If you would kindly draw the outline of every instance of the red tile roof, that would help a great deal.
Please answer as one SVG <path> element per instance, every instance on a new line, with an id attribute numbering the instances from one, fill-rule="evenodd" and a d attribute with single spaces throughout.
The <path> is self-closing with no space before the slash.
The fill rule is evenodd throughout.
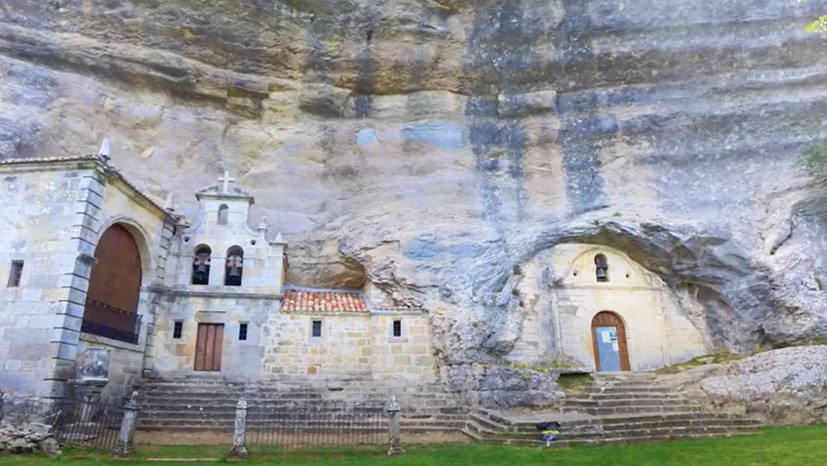
<path id="1" fill-rule="evenodd" d="M 282 313 L 368 313 L 369 311 L 363 295 L 359 292 L 353 291 L 328 291 L 306 290 L 286 290 L 281 310 Z"/>

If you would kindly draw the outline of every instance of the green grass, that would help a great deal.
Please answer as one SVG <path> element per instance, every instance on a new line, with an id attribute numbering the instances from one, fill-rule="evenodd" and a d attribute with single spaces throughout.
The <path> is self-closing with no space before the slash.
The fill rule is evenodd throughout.
<path id="1" fill-rule="evenodd" d="M 587 386 L 593 382 L 593 377 L 589 374 L 561 374 L 558 378 L 557 382 L 563 390 L 564 392 L 569 394 L 582 392 Z"/>
<path id="2" fill-rule="evenodd" d="M 715 354 L 702 356 L 697 357 L 685 362 L 668 366 L 655 370 L 654 372 L 659 375 L 670 374 L 675 374 L 692 368 L 709 364 L 717 364 L 735 361 L 745 358 L 747 355 L 734 354 L 727 352 L 723 352 Z"/>
<path id="3" fill-rule="evenodd" d="M 253 451 L 254 455 L 249 464 L 276 464 L 285 466 L 344 465 L 375 466 L 471 465 L 476 466 L 507 465 L 602 466 L 676 466 L 680 465 L 727 466 L 809 466 L 824 464 L 824 456 L 827 449 L 827 426 L 810 426 L 766 429 L 755 435 L 726 439 L 684 441 L 626 446 L 586 447 L 547 450 L 538 448 L 475 444 L 413 445 L 407 447 L 407 456 L 388 458 L 380 448 L 346 449 L 329 449 L 281 452 L 276 449 Z M 141 447 L 136 460 L 112 460 L 104 453 L 69 450 L 58 461 L 38 456 L 0 456 L 0 465 L 31 466 L 54 466 L 131 465 L 136 466 L 198 464 L 203 465 L 220 464 L 225 462 L 177 463 L 155 463 L 145 460 L 150 457 L 217 457 L 225 454 L 226 447 L 195 446 L 191 447 Z"/>

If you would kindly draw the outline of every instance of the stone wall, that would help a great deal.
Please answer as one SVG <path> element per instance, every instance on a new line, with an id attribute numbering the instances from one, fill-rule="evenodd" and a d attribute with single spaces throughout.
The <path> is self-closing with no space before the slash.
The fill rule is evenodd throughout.
<path id="1" fill-rule="evenodd" d="M 396 315 L 350 315 L 342 314 L 317 316 L 309 315 L 290 315 L 274 314 L 268 324 L 270 335 L 265 348 L 264 377 L 273 380 L 288 378 L 295 380 L 344 379 L 356 378 L 384 380 L 403 379 L 415 379 L 419 381 L 432 381 L 435 377 L 435 362 L 431 348 L 426 314 Z M 393 320 L 402 320 L 402 337 L 393 337 L 391 333 Z M 312 321 L 322 321 L 322 337 L 311 337 Z"/>
<path id="2" fill-rule="evenodd" d="M 86 228 L 89 233 L 89 245 L 93 255 L 95 245 L 106 229 L 115 224 L 121 224 L 131 233 L 140 253 L 142 270 L 141 288 L 137 310 L 141 320 L 137 344 L 132 344 L 85 333 L 80 334 L 79 351 L 91 347 L 103 347 L 111 349 L 109 380 L 105 390 L 107 394 L 120 396 L 129 394 L 133 386 L 143 374 L 146 348 L 156 319 L 157 307 L 153 305 L 156 298 L 154 287 L 163 282 L 166 273 L 168 254 L 172 238 L 172 219 L 157 205 L 138 193 L 119 174 L 110 173 L 106 178 L 101 200 L 86 212 L 89 219 Z M 85 294 L 88 281 L 78 283 L 77 288 Z"/>
<path id="3" fill-rule="evenodd" d="M 391 313 L 375 313 L 371 318 L 373 336 L 371 356 L 371 367 L 373 377 L 380 380 L 386 377 L 394 379 L 406 379 L 426 382 L 436 380 L 436 361 L 433 354 L 429 324 L 427 314 L 393 312 Z M 393 323 L 396 319 L 401 322 L 401 336 L 397 337 L 393 336 Z"/>
<path id="4" fill-rule="evenodd" d="M 212 374 L 194 370 L 198 324 L 224 324 L 224 329 L 222 346 L 221 376 L 239 380 L 257 380 L 261 377 L 263 352 L 262 345 L 269 341 L 264 334 L 264 326 L 270 315 L 277 312 L 279 301 L 268 298 L 256 297 L 235 297 L 183 296 L 176 294 L 168 294 L 161 299 L 164 311 L 156 322 L 155 346 L 152 354 L 153 358 L 152 367 L 154 375 L 169 378 Z M 240 323 L 248 323 L 247 341 L 239 341 L 239 327 Z M 182 322 L 182 333 L 179 339 L 173 338 L 174 325 L 176 321 Z"/>
<path id="5" fill-rule="evenodd" d="M 51 382 L 55 376 L 60 357 L 71 365 L 77 349 L 59 342 L 77 340 L 82 314 L 77 315 L 74 295 L 70 287 L 78 259 L 79 214 L 86 202 L 85 191 L 94 180 L 92 167 L 73 164 L 55 164 L 48 166 L 14 165 L 0 167 L 0 222 L 4 226 L 0 231 L 0 390 L 7 392 L 26 392 L 41 396 L 51 396 L 55 388 Z M 7 287 L 11 264 L 15 260 L 24 261 L 20 287 Z M 70 300 L 75 308 L 70 310 Z"/>
<path id="6" fill-rule="evenodd" d="M 106 397 L 122 397 L 130 395 L 133 388 L 140 380 L 143 374 L 144 354 L 143 345 L 135 345 L 94 335 L 82 333 L 78 346 L 78 353 L 82 353 L 89 348 L 105 348 L 110 349 L 108 378 L 109 382 L 105 385 L 102 395 Z"/>
<path id="7" fill-rule="evenodd" d="M 619 316 L 624 323 L 630 362 L 632 370 L 649 370 L 689 359 L 695 356 L 707 353 L 710 349 L 704 339 L 704 329 L 696 327 L 689 319 L 682 305 L 664 282 L 619 251 L 606 247 L 583 244 L 562 244 L 540 254 L 524 268 L 518 290 L 523 307 L 524 318 L 520 335 L 508 359 L 529 364 L 553 363 L 557 360 L 574 362 L 581 367 L 594 369 L 595 363 L 591 322 L 595 315 L 602 311 L 610 311 Z M 607 282 L 596 281 L 594 257 L 598 254 L 606 256 L 609 265 Z"/>

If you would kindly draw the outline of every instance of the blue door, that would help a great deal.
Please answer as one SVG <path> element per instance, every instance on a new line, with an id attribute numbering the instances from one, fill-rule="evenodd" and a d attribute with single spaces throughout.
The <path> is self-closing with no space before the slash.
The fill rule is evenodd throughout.
<path id="1" fill-rule="evenodd" d="M 599 370 L 605 372 L 620 371 L 622 370 L 617 327 L 613 326 L 598 326 L 594 328 L 596 347 L 598 352 Z"/>

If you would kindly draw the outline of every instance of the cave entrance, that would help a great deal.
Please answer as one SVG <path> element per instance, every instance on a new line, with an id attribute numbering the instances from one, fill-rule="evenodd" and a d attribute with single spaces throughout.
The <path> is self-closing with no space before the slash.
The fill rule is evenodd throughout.
<path id="1" fill-rule="evenodd" d="M 602 311 L 595 315 L 591 324 L 596 370 L 600 372 L 630 371 L 630 365 L 626 337 L 625 325 L 617 314 L 607 311 Z"/>

